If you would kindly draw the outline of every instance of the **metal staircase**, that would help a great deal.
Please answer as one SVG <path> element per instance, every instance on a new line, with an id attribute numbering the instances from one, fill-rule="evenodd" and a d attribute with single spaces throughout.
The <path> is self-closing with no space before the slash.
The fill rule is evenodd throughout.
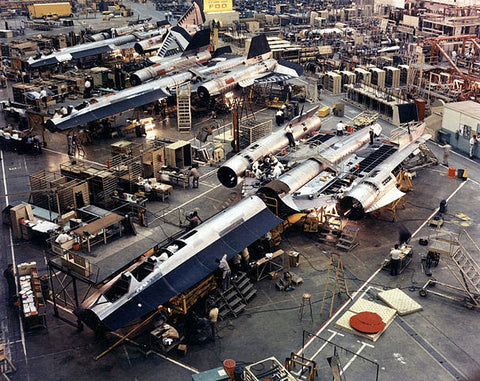
<path id="1" fill-rule="evenodd" d="M 245 273 L 241 272 L 236 279 L 232 279 L 232 283 L 235 288 L 245 304 L 246 304 L 256 295 L 257 291 L 254 287 L 250 280 Z"/>
<path id="2" fill-rule="evenodd" d="M 217 307 L 219 308 L 219 318 L 223 320 L 232 314 L 235 318 L 245 309 L 248 302 L 255 296 L 257 292 L 250 280 L 245 273 L 240 273 L 236 278 L 232 278 L 232 286 L 228 289 L 224 291 L 219 291 L 216 300 Z"/>
<path id="3" fill-rule="evenodd" d="M 443 261 L 449 270 L 457 281 L 459 285 L 453 285 L 437 281 L 436 279 L 431 278 L 419 291 L 420 296 L 425 297 L 430 293 L 448 299 L 465 303 L 466 308 L 475 308 L 480 309 L 480 265 L 473 259 L 474 257 L 460 240 L 461 233 L 456 237 L 450 237 L 450 239 L 436 238 L 429 244 L 429 251 L 439 254 L 448 254 L 448 260 Z M 475 247 L 477 251 L 475 257 L 480 253 L 480 248 L 476 242 L 470 236 L 465 230 L 463 233 L 471 242 L 471 246 Z M 429 289 L 429 288 L 438 285 L 450 290 L 450 293 L 446 293 Z M 461 297 L 458 293 L 464 294 Z"/>
<path id="4" fill-rule="evenodd" d="M 336 247 L 343 250 L 349 251 L 356 247 L 359 244 L 357 238 L 359 228 L 351 225 L 345 225 L 338 240 L 336 244 Z"/>
<path id="5" fill-rule="evenodd" d="M 191 129 L 192 124 L 191 109 L 191 93 L 190 82 L 185 85 L 177 87 L 176 93 L 177 95 L 177 115 L 178 131 L 184 133 L 189 133 Z"/>
<path id="6" fill-rule="evenodd" d="M 219 298 L 217 299 L 217 303 L 219 310 L 219 318 L 223 320 L 230 315 L 236 317 L 244 310 L 246 306 L 243 302 L 242 296 L 238 292 L 233 284 L 230 288 L 224 291 L 218 291 Z"/>

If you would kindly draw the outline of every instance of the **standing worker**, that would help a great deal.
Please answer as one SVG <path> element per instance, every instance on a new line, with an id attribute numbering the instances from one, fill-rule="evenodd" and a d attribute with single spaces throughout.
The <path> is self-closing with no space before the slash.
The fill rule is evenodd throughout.
<path id="1" fill-rule="evenodd" d="M 448 160 L 451 147 L 451 145 L 450 145 L 446 142 L 444 146 L 442 147 L 444 151 L 443 152 L 443 164 L 446 166 L 448 166 Z"/>
<path id="2" fill-rule="evenodd" d="M 192 187 L 194 188 L 198 188 L 199 186 L 199 180 L 200 174 L 198 170 L 198 164 L 196 163 L 194 163 L 190 169 L 189 173 L 189 177 L 193 177 L 192 183 Z"/>
<path id="3" fill-rule="evenodd" d="M 391 250 L 390 255 L 391 259 L 390 264 L 390 274 L 391 276 L 395 276 L 399 274 L 400 265 L 401 261 L 400 254 L 401 256 L 402 252 L 399 248 L 399 244 L 395 244 L 393 249 Z"/>
<path id="4" fill-rule="evenodd" d="M 215 339 L 217 336 L 217 325 L 219 309 L 218 308 L 215 304 L 210 310 L 209 313 L 209 317 L 211 329 L 211 336 L 213 341 L 215 341 Z"/>
<path id="5" fill-rule="evenodd" d="M 227 259 L 227 254 L 224 254 L 222 258 L 220 259 L 217 258 L 216 261 L 219 265 L 219 269 L 222 270 L 222 287 L 223 291 L 226 291 L 229 287 L 230 289 L 230 282 L 231 272 Z"/>
<path id="6" fill-rule="evenodd" d="M 7 269 L 4 270 L 4 277 L 6 278 L 8 286 L 8 305 L 10 306 L 14 306 L 17 298 L 16 295 L 16 285 L 15 276 L 13 268 L 13 264 L 8 264 Z"/>
<path id="7" fill-rule="evenodd" d="M 476 135 L 474 135 L 470 138 L 469 142 L 470 146 L 469 157 L 472 158 L 473 158 L 474 152 L 476 141 Z"/>
<path id="8" fill-rule="evenodd" d="M 293 134 L 293 132 L 292 123 L 289 123 L 285 128 L 285 134 L 287 137 L 289 141 L 289 147 L 295 147 L 295 140 Z"/>
<path id="9" fill-rule="evenodd" d="M 69 132 L 68 134 L 67 132 L 67 152 L 69 157 L 72 156 L 73 156 L 73 142 L 72 137 Z"/>
<path id="10" fill-rule="evenodd" d="M 345 126 L 341 120 L 338 124 L 337 122 L 336 128 L 336 132 L 337 136 L 343 136 L 344 132 Z"/>
<path id="11" fill-rule="evenodd" d="M 374 140 L 375 134 L 373 125 L 372 124 L 369 128 L 370 144 L 371 145 L 375 144 L 374 143 Z"/>

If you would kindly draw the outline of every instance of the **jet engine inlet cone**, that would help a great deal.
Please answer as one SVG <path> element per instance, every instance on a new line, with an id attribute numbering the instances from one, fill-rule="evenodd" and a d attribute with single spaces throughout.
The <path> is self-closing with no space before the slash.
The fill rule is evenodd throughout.
<path id="1" fill-rule="evenodd" d="M 232 169 L 228 167 L 223 166 L 219 168 L 217 172 L 217 176 L 220 182 L 226 187 L 231 188 L 235 187 L 238 183 L 238 178 L 236 173 Z"/>

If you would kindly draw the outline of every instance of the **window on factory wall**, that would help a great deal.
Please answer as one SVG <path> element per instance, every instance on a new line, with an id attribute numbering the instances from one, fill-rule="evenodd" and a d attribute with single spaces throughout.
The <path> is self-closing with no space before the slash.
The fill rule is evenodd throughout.
<path id="1" fill-rule="evenodd" d="M 470 139 L 472 128 L 470 126 L 466 125 L 460 125 L 460 131 L 459 131 L 462 136 L 467 139 Z"/>

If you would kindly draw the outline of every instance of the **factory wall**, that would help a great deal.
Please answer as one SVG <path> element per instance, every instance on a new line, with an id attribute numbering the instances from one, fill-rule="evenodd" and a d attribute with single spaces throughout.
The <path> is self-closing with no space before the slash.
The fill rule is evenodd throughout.
<path id="1" fill-rule="evenodd" d="M 239 13 L 235 11 L 226 11 L 224 12 L 214 12 L 206 13 L 205 15 L 206 21 L 206 25 L 210 25 L 212 20 L 215 20 L 216 22 L 220 22 L 220 27 L 224 27 L 228 25 L 232 25 L 234 21 L 239 21 Z"/>
<path id="2" fill-rule="evenodd" d="M 465 153 L 469 153 L 469 141 L 472 135 L 480 133 L 480 115 L 476 117 L 464 113 L 458 110 L 451 109 L 446 104 L 444 111 L 442 125 L 442 129 L 440 133 L 439 140 L 442 140 L 441 136 L 448 136 L 447 141 L 455 148 Z M 476 156 L 478 157 L 480 154 L 477 149 Z"/>

